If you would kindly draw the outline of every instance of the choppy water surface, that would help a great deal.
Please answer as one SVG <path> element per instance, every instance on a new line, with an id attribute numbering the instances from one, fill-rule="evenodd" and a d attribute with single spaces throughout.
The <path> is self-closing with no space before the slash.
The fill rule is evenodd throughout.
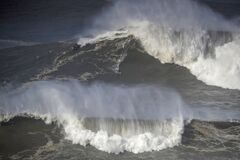
<path id="1" fill-rule="evenodd" d="M 143 0 L 137 1 L 93 1 L 45 2 L 39 2 L 33 5 L 31 1 L 26 1 L 24 13 L 21 2 L 18 6 L 16 1 L 3 2 L 3 16 L 1 33 L 0 68 L 0 159 L 219 159 L 239 159 L 240 141 L 240 35 L 238 12 L 239 2 L 233 1 L 212 1 L 208 0 L 200 1 L 154 0 L 150 3 Z M 28 24 L 29 32 L 21 32 L 22 27 Z M 52 24 L 48 24 L 51 18 L 55 19 Z M 40 23 L 36 28 L 34 22 Z M 36 19 L 31 16 L 38 14 Z M 17 29 L 13 30 L 14 25 Z"/>

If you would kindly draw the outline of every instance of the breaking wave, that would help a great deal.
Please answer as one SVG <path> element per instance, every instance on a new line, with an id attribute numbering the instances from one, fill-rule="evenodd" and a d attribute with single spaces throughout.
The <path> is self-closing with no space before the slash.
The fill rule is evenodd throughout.
<path id="1" fill-rule="evenodd" d="M 132 35 L 140 41 L 147 53 L 158 59 L 163 63 L 174 63 L 186 67 L 200 80 L 207 84 L 219 86 L 225 88 L 236 89 L 240 89 L 240 56 L 239 52 L 240 48 L 240 30 L 238 26 L 232 22 L 226 20 L 220 15 L 214 12 L 210 9 L 194 1 L 186 0 L 180 2 L 176 0 L 151 1 L 151 3 L 141 0 L 137 2 L 133 1 L 116 1 L 108 10 L 103 12 L 101 16 L 96 17 L 93 22 L 92 28 L 85 31 L 87 33 L 92 34 L 94 38 L 87 39 L 83 37 L 80 38 L 79 43 L 83 45 L 87 43 L 92 43 L 100 40 L 107 39 L 121 38 L 128 35 Z"/>
<path id="2" fill-rule="evenodd" d="M 184 125 L 187 121 L 192 119 L 217 120 L 225 121 L 239 117 L 239 113 L 234 113 L 208 108 L 197 108 L 195 110 L 184 103 L 178 93 L 170 89 L 154 86 L 138 85 L 132 86 L 112 85 L 100 83 L 84 84 L 74 80 L 68 81 L 38 81 L 25 84 L 17 88 L 2 88 L 0 92 L 0 109 L 1 121 L 6 121 L 16 116 L 28 116 L 42 119 L 47 123 L 55 122 L 64 130 L 65 138 L 71 141 L 75 144 L 79 144 L 85 146 L 89 144 L 100 150 L 113 153 L 118 153 L 126 151 L 137 153 L 148 151 L 159 150 L 169 147 L 173 147 L 181 143 L 182 134 L 184 130 Z"/>
<path id="3" fill-rule="evenodd" d="M 16 89 L 7 89 L 0 92 L 1 118 L 3 122 L 15 116 L 31 116 L 45 120 L 46 124 L 54 121 L 63 128 L 65 134 L 65 138 L 77 144 L 86 145 L 90 144 L 100 150 L 108 152 L 119 153 L 125 151 L 136 153 L 147 151 L 158 150 L 177 145 L 181 142 L 181 136 L 183 129 L 182 107 L 183 103 L 177 93 L 164 88 L 160 90 L 153 86 L 115 86 L 103 84 L 99 84 L 85 85 L 73 80 L 64 82 L 56 81 L 40 81 L 26 84 Z"/>
<path id="4" fill-rule="evenodd" d="M 240 112 L 214 107 L 191 107 L 184 103 L 179 94 L 174 90 L 152 85 L 116 85 L 100 83 L 80 83 L 74 80 L 64 81 L 38 81 L 26 83 L 17 88 L 6 86 L 0 90 L 0 121 L 6 121 L 16 116 L 30 116 L 43 119 L 47 123 L 55 122 L 63 129 L 66 139 L 75 144 L 85 145 L 91 145 L 100 150 L 116 154 L 126 151 L 137 153 L 159 150 L 180 145 L 184 129 L 184 125 L 193 119 L 208 121 L 224 121 L 239 120 Z M 194 1 L 185 0 L 181 1 L 176 0 L 150 1 L 121 1 L 116 2 L 93 21 L 92 28 L 86 30 L 86 34 L 93 34 L 91 38 L 81 37 L 78 43 L 88 48 L 87 43 L 94 44 L 91 51 L 98 54 L 101 47 L 102 51 L 109 50 L 107 42 L 114 43 L 115 38 L 122 40 L 112 46 L 111 53 L 133 43 L 125 43 L 134 37 L 148 54 L 158 59 L 163 63 L 174 63 L 186 67 L 200 80 L 208 84 L 233 89 L 240 89 L 240 36 L 239 27 L 207 8 Z M 36 78 L 47 75 L 55 71 L 60 67 L 70 62 L 84 52 L 84 47 L 81 53 L 70 52 L 56 58 L 53 67 L 49 70 L 43 72 Z M 117 72 L 120 64 L 125 58 L 122 54 L 113 57 L 108 67 Z M 98 59 L 109 58 L 110 54 L 106 56 Z"/>

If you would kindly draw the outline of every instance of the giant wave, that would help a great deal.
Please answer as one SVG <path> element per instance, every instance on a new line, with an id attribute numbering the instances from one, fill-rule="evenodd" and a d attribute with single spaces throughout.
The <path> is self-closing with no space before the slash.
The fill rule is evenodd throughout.
<path id="1" fill-rule="evenodd" d="M 113 39 L 121 36 L 132 35 L 141 42 L 142 45 L 146 52 L 158 59 L 163 63 L 174 63 L 186 67 L 200 80 L 209 85 L 213 85 L 233 89 L 240 89 L 240 56 L 239 52 L 240 48 L 240 41 L 239 26 L 230 21 L 225 20 L 222 16 L 214 12 L 210 9 L 193 1 L 185 0 L 180 2 L 176 0 L 151 1 L 151 3 L 141 0 L 137 2 L 131 1 L 117 1 L 112 7 L 105 11 L 93 21 L 92 28 L 88 28 L 85 32 L 94 35 L 92 39 L 81 37 L 79 40 L 79 44 L 83 45 L 89 43 L 105 39 Z"/>

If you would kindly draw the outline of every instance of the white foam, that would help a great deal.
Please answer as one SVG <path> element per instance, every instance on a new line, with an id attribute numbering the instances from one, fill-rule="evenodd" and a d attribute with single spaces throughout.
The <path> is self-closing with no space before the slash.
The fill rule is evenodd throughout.
<path id="1" fill-rule="evenodd" d="M 85 146 L 89 144 L 96 147 L 97 149 L 111 153 L 115 153 L 117 154 L 121 152 L 127 151 L 137 153 L 156 150 L 155 151 L 164 149 L 169 147 L 173 147 L 177 145 L 181 142 L 181 135 L 183 131 L 183 121 L 180 119 L 177 120 L 173 120 L 169 122 L 164 125 L 158 130 L 158 134 L 155 135 L 151 133 L 151 131 L 140 134 L 133 134 L 127 137 L 123 136 L 117 134 L 111 135 L 105 130 L 100 130 L 96 132 L 93 132 L 89 130 L 84 129 L 80 123 L 76 121 L 68 124 L 64 127 L 66 134 L 66 138 L 76 144 L 80 144 Z"/>
<path id="2" fill-rule="evenodd" d="M 240 43 L 239 39 L 234 41 L 223 45 L 224 46 L 219 46 L 214 49 L 216 49 L 215 54 L 216 58 L 211 58 L 205 59 L 202 57 L 198 57 L 197 61 L 187 66 L 191 71 L 193 74 L 197 76 L 197 78 L 207 83 L 207 84 L 219 86 L 226 88 L 236 89 L 240 89 Z"/>

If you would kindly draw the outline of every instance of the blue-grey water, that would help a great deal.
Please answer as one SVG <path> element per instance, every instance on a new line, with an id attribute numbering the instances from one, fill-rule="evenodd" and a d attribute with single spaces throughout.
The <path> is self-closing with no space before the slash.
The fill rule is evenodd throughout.
<path id="1" fill-rule="evenodd" d="M 240 159 L 240 66 L 240 31 L 240 2 L 236 0 L 186 0 L 182 1 L 174 0 L 155 0 L 151 1 L 143 0 L 71 0 L 67 1 L 61 0 L 1 0 L 0 5 L 0 159 L 135 159 L 197 159 L 236 160 Z"/>

